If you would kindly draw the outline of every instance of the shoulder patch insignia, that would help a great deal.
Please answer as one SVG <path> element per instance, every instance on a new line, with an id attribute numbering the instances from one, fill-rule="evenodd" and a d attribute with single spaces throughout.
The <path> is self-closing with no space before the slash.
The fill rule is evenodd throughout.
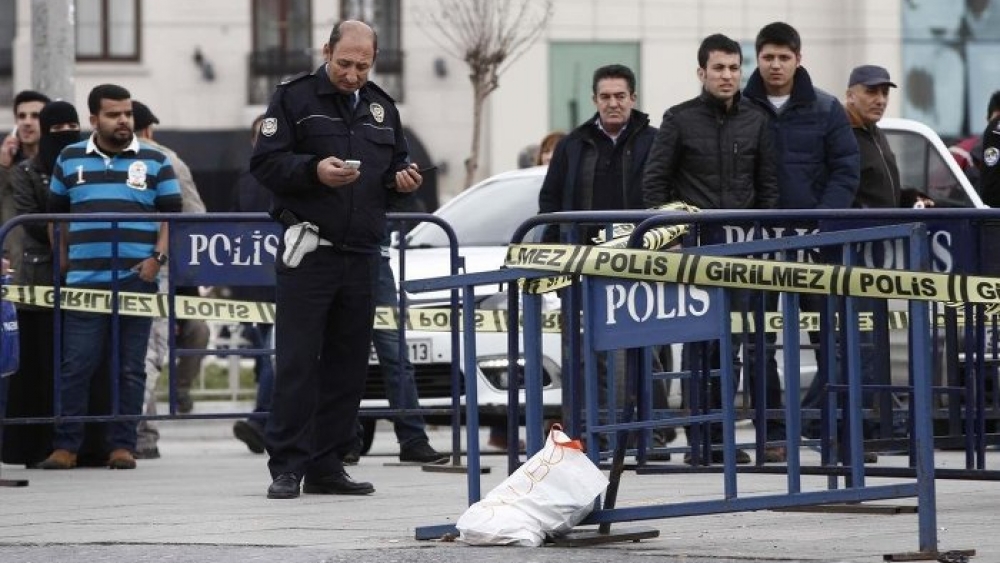
<path id="1" fill-rule="evenodd" d="M 369 108 L 372 115 L 376 122 L 380 124 L 383 123 L 385 116 L 385 111 L 382 105 L 378 103 L 371 103 Z"/>
<path id="2" fill-rule="evenodd" d="M 998 162 L 1000 162 L 1000 150 L 996 147 L 988 147 L 984 152 L 984 161 L 986 165 L 991 167 L 997 165 Z"/>
<path id="3" fill-rule="evenodd" d="M 274 135 L 277 131 L 278 127 L 276 118 L 271 117 L 263 119 L 260 126 L 260 133 L 265 136 L 269 137 Z"/>

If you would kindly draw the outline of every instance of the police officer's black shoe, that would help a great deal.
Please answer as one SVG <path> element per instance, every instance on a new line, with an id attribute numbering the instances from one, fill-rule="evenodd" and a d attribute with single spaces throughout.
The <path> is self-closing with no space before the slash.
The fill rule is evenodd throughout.
<path id="1" fill-rule="evenodd" d="M 356 482 L 344 471 L 324 477 L 318 478 L 312 478 L 307 476 L 302 489 L 304 493 L 311 494 L 362 495 L 367 495 L 375 492 L 374 486 L 368 482 Z"/>
<path id="2" fill-rule="evenodd" d="M 292 499 L 300 497 L 300 477 L 294 473 L 283 473 L 274 479 L 267 492 L 267 498 L 272 499 Z"/>

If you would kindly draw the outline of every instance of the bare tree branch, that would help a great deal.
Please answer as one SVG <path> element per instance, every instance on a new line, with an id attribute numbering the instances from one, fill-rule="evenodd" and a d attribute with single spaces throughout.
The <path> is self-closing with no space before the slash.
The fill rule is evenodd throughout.
<path id="1" fill-rule="evenodd" d="M 421 26 L 433 41 L 450 55 L 463 60 L 469 68 L 469 76 L 473 89 L 473 130 L 470 154 L 466 162 L 466 188 L 473 183 L 478 166 L 483 109 L 488 96 L 498 88 L 500 75 L 528 49 L 545 30 L 552 15 L 552 0 L 437 0 L 434 7 L 424 10 L 420 15 L 423 20 Z"/>

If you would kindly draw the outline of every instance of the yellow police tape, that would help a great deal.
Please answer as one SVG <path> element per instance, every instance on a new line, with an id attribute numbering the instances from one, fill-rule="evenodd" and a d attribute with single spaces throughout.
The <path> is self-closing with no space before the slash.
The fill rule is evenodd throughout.
<path id="1" fill-rule="evenodd" d="M 590 246 L 555 244 L 520 244 L 508 246 L 505 266 L 564 274 L 580 274 L 650 281 L 658 281 L 743 289 L 752 289 L 860 297 L 887 298 L 963 303 L 1000 304 L 1000 278 L 983 276 L 879 269 L 853 266 L 814 264 L 743 258 L 707 256 L 668 251 L 662 252 L 634 249 L 608 249 Z"/>
<path id="2" fill-rule="evenodd" d="M 231 322 L 274 323 L 274 304 L 177 295 L 175 299 L 175 314 L 177 319 L 196 319 Z M 59 294 L 60 306 L 64 310 L 104 313 L 111 313 L 114 298 L 110 290 L 87 289 L 62 287 Z M 150 317 L 167 317 L 169 313 L 169 295 L 158 293 L 118 292 L 117 300 L 119 313 L 124 315 Z M 0 299 L 21 304 L 52 308 L 55 302 L 55 291 L 53 287 L 40 286 L 3 285 L 0 289 Z"/>
<path id="3" fill-rule="evenodd" d="M 649 250 L 656 250 L 665 249 L 689 231 L 689 226 L 686 224 L 675 225 L 653 228 L 643 234 L 642 248 Z M 527 293 L 538 294 L 549 292 L 571 285 L 572 277 L 568 275 L 551 277 L 521 280 L 521 289 Z M 601 248 L 625 248 L 636 225 L 627 223 L 614 225 L 610 239 L 605 240 L 606 235 L 603 230 L 594 241 Z M 672 202 L 652 209 L 661 210 L 685 211 L 691 213 L 701 211 L 697 207 L 681 202 Z"/>
<path id="4" fill-rule="evenodd" d="M 199 297 L 175 296 L 176 318 L 237 323 L 273 323 L 275 318 L 274 304 Z M 62 288 L 60 295 L 62 309 L 107 314 L 111 313 L 112 296 L 109 290 Z M 120 314 L 164 318 L 168 316 L 169 295 L 163 294 L 120 292 L 118 299 Z M 405 325 L 407 329 L 431 332 L 448 332 L 452 325 L 451 308 L 408 308 Z M 54 307 L 54 291 L 53 287 L 5 285 L 0 288 L 0 298 L 16 303 L 48 307 Z M 506 311 L 482 309 L 475 311 L 475 331 L 503 333 L 509 330 L 509 319 Z M 380 330 L 393 330 L 400 326 L 399 310 L 391 307 L 377 307 L 373 327 Z M 781 313 L 770 312 L 765 314 L 763 327 L 757 328 L 754 314 L 747 314 L 746 331 L 753 332 L 762 329 L 767 332 L 777 332 L 783 329 L 784 321 Z M 541 326 L 543 332 L 556 333 L 561 331 L 561 314 L 557 311 L 542 312 Z M 801 313 L 798 319 L 799 330 L 818 331 L 820 324 L 820 315 L 816 313 Z M 887 318 L 890 330 L 906 329 L 909 325 L 907 312 L 890 311 Z M 873 330 L 873 313 L 861 311 L 858 315 L 861 330 Z M 735 311 L 732 315 L 732 332 L 737 333 L 744 330 L 743 316 Z M 944 322 L 944 313 L 936 313 L 936 321 L 939 326 Z M 964 324 L 963 316 L 958 316 L 959 327 Z M 947 304 L 954 307 L 961 304 Z"/>

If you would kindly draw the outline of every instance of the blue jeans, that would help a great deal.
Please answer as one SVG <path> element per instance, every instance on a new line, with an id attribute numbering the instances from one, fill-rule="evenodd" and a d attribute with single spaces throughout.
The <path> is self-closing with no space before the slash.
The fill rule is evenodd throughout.
<path id="1" fill-rule="evenodd" d="M 399 330 L 391 329 L 374 330 L 372 339 L 383 377 L 388 401 L 391 409 L 419 409 L 418 394 L 414 377 L 414 368 L 408 357 L 408 349 L 400 350 Z M 398 307 L 398 295 L 393 271 L 387 258 L 381 258 L 375 292 L 375 301 L 377 306 Z M 403 415 L 393 418 L 394 429 L 401 448 L 417 442 L 427 440 L 423 418 L 419 415 Z"/>
<path id="2" fill-rule="evenodd" d="M 59 380 L 61 405 L 60 416 L 82 416 L 87 414 L 91 380 L 102 361 L 110 352 L 112 337 L 112 315 L 72 311 L 64 311 L 62 360 Z M 142 413 L 145 385 L 145 358 L 152 318 L 121 315 L 119 319 L 119 355 L 118 400 L 115 415 L 138 415 Z M 108 422 L 105 440 L 110 450 L 121 449 L 136 450 L 137 420 Z M 77 453 L 84 439 L 84 422 L 62 422 L 55 427 L 54 449 L 63 449 Z M 157 286 L 152 282 L 145 282 L 136 277 L 120 281 L 120 291 L 155 293 Z M 113 369 L 115 358 L 110 358 L 108 364 Z"/>
<path id="3" fill-rule="evenodd" d="M 254 356 L 254 368 L 257 390 L 254 412 L 269 412 L 271 408 L 271 402 L 274 384 L 274 369 L 272 356 Z M 274 348 L 271 338 L 274 324 L 245 324 L 244 333 L 252 349 Z M 253 423 L 258 423 L 263 427 L 265 421 L 261 419 L 254 419 Z"/>

